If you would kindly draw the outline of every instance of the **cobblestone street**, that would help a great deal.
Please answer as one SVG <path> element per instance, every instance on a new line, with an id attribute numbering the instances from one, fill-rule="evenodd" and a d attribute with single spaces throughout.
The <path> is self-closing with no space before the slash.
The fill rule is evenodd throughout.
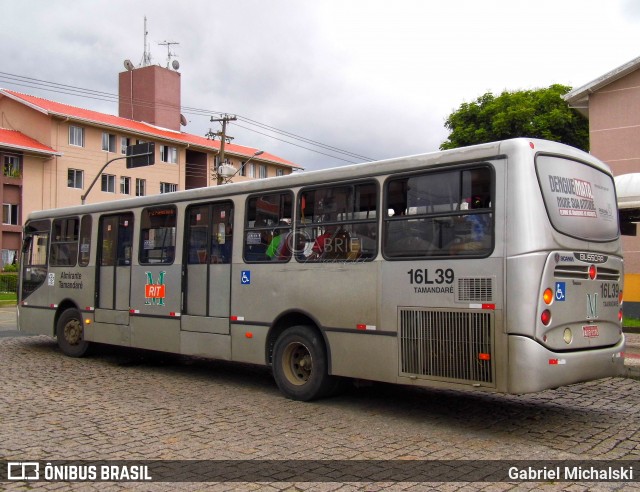
<path id="1" fill-rule="evenodd" d="M 312 403 L 300 403 L 282 398 L 267 369 L 243 365 L 105 347 L 89 358 L 75 359 L 62 356 L 52 338 L 42 337 L 0 337 L 0 368 L 2 372 L 0 460 L 208 460 L 281 460 L 424 459 L 457 460 L 640 459 L 640 380 L 618 378 L 577 385 L 531 395 L 512 396 L 419 389 L 381 385 L 350 389 L 340 396 Z M 149 490 L 193 489 L 296 490 L 425 490 L 426 484 L 402 483 L 286 483 L 154 484 L 72 483 L 76 489 Z M 537 487 L 534 483 L 444 483 L 438 488 L 446 490 L 503 490 Z M 544 484 L 544 489 L 583 490 L 596 484 Z M 622 488 L 640 490 L 637 484 L 601 483 L 596 488 L 606 490 Z M 38 488 L 49 490 L 68 488 L 70 484 L 38 483 Z M 19 483 L 4 483 L 8 490 L 20 490 Z"/>

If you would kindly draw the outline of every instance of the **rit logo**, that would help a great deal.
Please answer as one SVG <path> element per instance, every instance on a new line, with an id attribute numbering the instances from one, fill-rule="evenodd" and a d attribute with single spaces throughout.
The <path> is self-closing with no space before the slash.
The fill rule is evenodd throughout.
<path id="1" fill-rule="evenodd" d="M 165 277 L 166 271 L 161 271 L 159 274 L 158 281 L 154 283 L 152 272 L 145 272 L 147 278 L 147 282 L 145 285 L 145 305 L 153 305 L 164 306 L 165 292 Z"/>

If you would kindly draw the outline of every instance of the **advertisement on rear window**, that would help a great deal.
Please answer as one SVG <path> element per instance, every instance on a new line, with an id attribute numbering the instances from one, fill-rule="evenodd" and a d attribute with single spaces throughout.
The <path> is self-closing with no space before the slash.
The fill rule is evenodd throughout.
<path id="1" fill-rule="evenodd" d="M 560 232 L 570 236 L 593 241 L 603 241 L 612 240 L 618 237 L 618 218 L 614 183 L 611 177 L 599 170 L 583 163 L 560 157 L 540 155 L 536 159 L 536 167 L 545 205 L 553 227 Z"/>

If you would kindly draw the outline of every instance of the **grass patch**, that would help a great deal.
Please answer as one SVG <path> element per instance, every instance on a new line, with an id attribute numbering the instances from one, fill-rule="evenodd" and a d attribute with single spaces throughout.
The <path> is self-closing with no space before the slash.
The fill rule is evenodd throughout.
<path id="1" fill-rule="evenodd" d="M 17 297 L 16 293 L 12 293 L 0 292 L 0 301 L 17 301 Z M 638 320 L 639 322 L 640 324 L 640 320 Z"/>
<path id="2" fill-rule="evenodd" d="M 640 327 L 640 319 L 634 318 L 629 318 L 625 317 L 624 319 L 623 317 L 623 326 L 626 327 Z"/>

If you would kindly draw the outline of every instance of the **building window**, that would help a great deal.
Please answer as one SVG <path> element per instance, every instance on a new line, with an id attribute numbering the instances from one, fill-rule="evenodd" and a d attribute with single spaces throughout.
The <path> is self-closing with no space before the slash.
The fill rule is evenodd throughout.
<path id="1" fill-rule="evenodd" d="M 76 169 L 68 169 L 68 187 L 73 188 L 83 189 L 83 171 Z"/>
<path id="2" fill-rule="evenodd" d="M 249 166 L 249 171 L 248 169 L 249 177 L 251 178 L 255 178 L 256 176 L 255 169 L 255 165 L 252 163 L 250 163 Z"/>
<path id="3" fill-rule="evenodd" d="M 263 179 L 267 177 L 267 169 L 265 165 L 260 165 L 258 166 L 259 174 L 259 178 Z"/>
<path id="4" fill-rule="evenodd" d="M 136 196 L 146 196 L 146 180 L 144 179 L 136 178 Z"/>
<path id="5" fill-rule="evenodd" d="M 11 177 L 16 177 L 16 178 L 20 177 L 20 157 L 12 155 L 4 155 L 3 164 L 3 172 L 4 176 Z"/>
<path id="6" fill-rule="evenodd" d="M 18 252 L 15 250 L 2 249 L 0 253 L 1 254 L 0 259 L 2 263 L 2 266 L 11 265 L 15 265 L 17 261 L 18 256 L 17 255 Z"/>
<path id="7" fill-rule="evenodd" d="M 102 150 L 109 152 L 116 152 L 116 136 L 105 132 L 103 132 L 102 137 Z"/>
<path id="8" fill-rule="evenodd" d="M 241 164 L 239 172 L 240 177 L 241 176 L 246 176 L 246 167 L 245 165 L 246 161 L 242 161 Z"/>
<path id="9" fill-rule="evenodd" d="M 120 193 L 122 194 L 129 195 L 130 193 L 130 184 L 131 178 L 122 176 L 120 180 Z"/>
<path id="10" fill-rule="evenodd" d="M 3 204 L 3 224 L 12 225 L 18 225 L 19 223 L 18 205 L 12 204 Z"/>
<path id="11" fill-rule="evenodd" d="M 75 146 L 84 147 L 84 128 L 76 126 L 70 125 L 69 128 L 69 144 Z"/>
<path id="12" fill-rule="evenodd" d="M 177 191 L 177 184 L 161 182 L 160 185 L 160 193 L 168 193 Z"/>
<path id="13" fill-rule="evenodd" d="M 115 193 L 115 175 L 106 174 L 102 174 L 101 177 L 101 188 L 102 192 Z"/>
<path id="14" fill-rule="evenodd" d="M 284 176 L 284 170 L 282 169 L 276 169 L 276 176 Z"/>
<path id="15" fill-rule="evenodd" d="M 121 154 L 126 155 L 128 146 L 130 145 L 130 139 L 127 137 L 121 137 Z"/>
<path id="16" fill-rule="evenodd" d="M 177 163 L 177 150 L 175 147 L 165 146 L 160 146 L 160 156 L 162 162 L 171 163 Z"/>

